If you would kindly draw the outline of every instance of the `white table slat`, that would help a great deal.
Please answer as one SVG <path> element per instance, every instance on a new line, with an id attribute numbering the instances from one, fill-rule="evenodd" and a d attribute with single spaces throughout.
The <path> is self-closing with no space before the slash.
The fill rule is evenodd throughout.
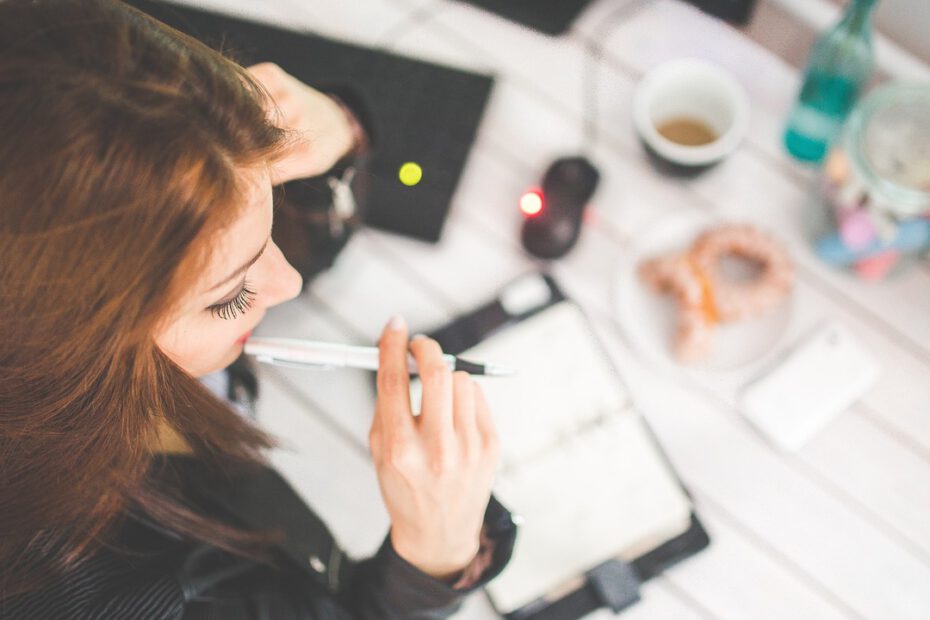
<path id="1" fill-rule="evenodd" d="M 863 510 L 881 516 L 886 520 L 913 546 L 920 549 L 926 562 L 930 564 L 930 532 L 927 527 L 927 519 L 930 514 L 930 488 L 928 484 L 929 468 L 927 462 L 909 450 L 905 450 L 892 438 L 876 430 L 875 426 L 865 416 L 850 414 L 839 417 L 799 453 L 800 459 L 863 506 Z"/>
<path id="2" fill-rule="evenodd" d="M 786 618 L 815 618 L 819 620 L 835 620 L 852 617 L 833 598 L 811 587 L 810 583 L 795 571 L 787 568 L 776 559 L 758 549 L 755 542 L 741 533 L 724 519 L 720 518 L 711 506 L 701 504 L 701 518 L 712 536 L 713 544 L 705 551 L 668 572 L 667 578 L 685 590 L 718 618 L 751 618 L 755 620 L 782 620 Z"/>

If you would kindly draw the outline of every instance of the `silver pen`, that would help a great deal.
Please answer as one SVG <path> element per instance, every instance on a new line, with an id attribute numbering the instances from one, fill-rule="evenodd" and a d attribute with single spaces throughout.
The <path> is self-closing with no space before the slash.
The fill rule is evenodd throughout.
<path id="1" fill-rule="evenodd" d="M 347 367 L 364 369 L 377 371 L 379 364 L 379 348 L 287 338 L 249 338 L 245 344 L 244 350 L 246 354 L 253 355 L 259 362 L 288 367 L 311 369 L 331 369 Z M 446 353 L 443 358 L 450 370 L 457 371 L 461 370 L 473 375 L 494 376 L 509 376 L 515 374 L 515 369 L 497 364 L 471 362 Z M 417 374 L 417 364 L 412 355 L 408 354 L 408 371 L 412 374 Z"/>

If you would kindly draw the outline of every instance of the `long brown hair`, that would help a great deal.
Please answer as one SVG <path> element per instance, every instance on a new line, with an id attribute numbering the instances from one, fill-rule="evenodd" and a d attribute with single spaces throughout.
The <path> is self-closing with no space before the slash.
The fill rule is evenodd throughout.
<path id="1" fill-rule="evenodd" d="M 191 513 L 147 477 L 157 425 L 166 422 L 188 441 L 197 457 L 225 465 L 259 460 L 268 439 L 162 354 L 152 338 L 198 273 L 181 265 L 204 265 L 213 236 L 234 219 L 243 200 L 242 168 L 269 162 L 281 151 L 286 135 L 265 119 L 262 90 L 241 67 L 192 39 L 114 0 L 0 0 L 0 461 L 0 599 L 35 587 L 40 573 L 63 569 L 89 555 L 129 510 L 139 509 L 180 533 L 234 550 L 250 536 Z"/>

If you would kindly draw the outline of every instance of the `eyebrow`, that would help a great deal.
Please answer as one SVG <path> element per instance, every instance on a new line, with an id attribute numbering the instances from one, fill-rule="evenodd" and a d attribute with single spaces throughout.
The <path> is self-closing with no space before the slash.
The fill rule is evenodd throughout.
<path id="1" fill-rule="evenodd" d="M 209 289 L 207 292 L 212 292 L 231 281 L 244 272 L 256 262 L 261 257 L 267 246 L 271 238 L 269 237 L 255 256 L 234 271 L 226 278 Z"/>

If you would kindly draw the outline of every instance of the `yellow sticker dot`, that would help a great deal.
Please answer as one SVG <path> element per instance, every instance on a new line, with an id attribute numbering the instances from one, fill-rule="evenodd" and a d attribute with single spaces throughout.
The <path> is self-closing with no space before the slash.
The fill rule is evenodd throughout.
<path id="1" fill-rule="evenodd" d="M 398 176 L 402 183 L 407 186 L 413 186 L 418 184 L 422 178 L 423 174 L 422 168 L 417 164 L 413 162 L 407 162 L 400 167 Z"/>

